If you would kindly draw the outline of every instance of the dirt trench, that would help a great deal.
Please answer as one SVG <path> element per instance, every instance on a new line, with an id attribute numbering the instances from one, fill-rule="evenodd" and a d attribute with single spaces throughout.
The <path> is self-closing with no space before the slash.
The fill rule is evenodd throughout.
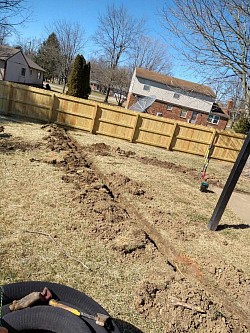
<path id="1" fill-rule="evenodd" d="M 148 278 L 140 282 L 134 290 L 133 301 L 134 307 L 139 316 L 154 320 L 167 321 L 165 332 L 248 332 L 249 324 L 249 316 L 234 301 L 230 294 L 211 284 L 211 280 L 200 271 L 199 265 L 188 258 L 179 254 L 171 243 L 162 237 L 142 215 L 132 203 L 124 196 L 125 192 L 136 197 L 147 197 L 147 191 L 141 185 L 124 176 L 117 174 L 104 175 L 92 161 L 86 147 L 82 147 L 69 137 L 64 130 L 53 125 L 43 126 L 48 134 L 45 138 L 47 147 L 53 152 L 46 161 L 65 170 L 64 181 L 74 183 L 77 194 L 72 200 L 76 200 L 84 206 L 85 213 L 92 216 L 93 224 L 89 231 L 90 237 L 97 237 L 119 254 L 121 262 L 128 264 L 130 260 L 152 260 L 152 264 L 160 264 Z M 225 281 L 224 285 L 233 293 L 237 292 L 237 301 L 244 301 L 246 306 L 250 306 L 246 293 L 250 281 L 237 269 L 232 273 L 233 267 L 228 268 L 221 263 L 221 269 L 211 266 L 211 276 Z M 106 144 L 99 144 L 94 147 L 94 153 L 103 154 L 112 154 L 111 150 Z M 227 272 L 230 268 L 230 276 L 234 276 L 234 281 L 227 281 Z M 134 156 L 132 152 L 115 151 L 119 154 Z M 194 170 L 179 170 L 181 172 L 189 172 L 191 176 Z M 142 162 L 152 163 L 142 158 Z M 167 167 L 176 168 L 175 164 Z"/>

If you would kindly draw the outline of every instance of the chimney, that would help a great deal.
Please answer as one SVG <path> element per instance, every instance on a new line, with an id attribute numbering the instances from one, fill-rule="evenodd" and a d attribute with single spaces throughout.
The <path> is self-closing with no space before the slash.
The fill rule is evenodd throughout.
<path id="1" fill-rule="evenodd" d="M 229 99 L 231 100 L 228 100 L 226 107 L 227 112 L 231 111 L 234 107 L 234 103 L 235 104 L 233 99 Z"/>

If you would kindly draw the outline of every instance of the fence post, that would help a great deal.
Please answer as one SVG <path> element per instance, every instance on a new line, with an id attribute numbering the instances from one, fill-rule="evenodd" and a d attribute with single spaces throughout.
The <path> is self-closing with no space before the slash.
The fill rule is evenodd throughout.
<path id="1" fill-rule="evenodd" d="M 97 104 L 95 108 L 94 114 L 93 116 L 92 125 L 90 129 L 90 133 L 92 134 L 96 134 L 96 129 L 99 122 L 99 121 L 101 114 L 99 105 Z"/>
<path id="2" fill-rule="evenodd" d="M 167 150 L 171 150 L 172 148 L 173 141 L 175 137 L 176 130 L 178 125 L 178 123 L 176 122 L 173 127 L 172 133 L 170 134 L 169 141 L 166 147 Z"/>
<path id="3" fill-rule="evenodd" d="M 13 98 L 14 88 L 11 82 L 9 86 L 8 99 L 8 103 L 7 114 L 10 115 L 12 110 L 13 102 Z"/>
<path id="4" fill-rule="evenodd" d="M 211 158 L 213 154 L 216 142 L 217 142 L 217 137 L 218 133 L 216 129 L 214 129 L 212 133 L 212 135 L 210 141 L 208 145 L 208 150 L 210 150 L 210 154 L 209 152 L 210 158 Z"/>
<path id="5" fill-rule="evenodd" d="M 132 142 L 133 144 L 135 137 L 135 136 L 137 129 L 139 117 L 139 114 L 137 114 L 135 118 L 135 120 L 132 130 L 131 139 L 130 137 L 130 142 Z"/>
<path id="6" fill-rule="evenodd" d="M 56 97 L 54 93 L 51 96 L 51 98 L 49 110 L 49 119 L 48 119 L 50 123 L 53 122 L 55 122 L 57 119 L 58 112 L 57 111 L 55 108 L 55 103 Z"/>

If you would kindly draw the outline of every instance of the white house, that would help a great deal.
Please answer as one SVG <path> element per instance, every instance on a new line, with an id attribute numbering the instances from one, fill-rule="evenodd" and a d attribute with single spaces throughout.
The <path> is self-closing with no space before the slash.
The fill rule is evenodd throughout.
<path id="1" fill-rule="evenodd" d="M 183 121 L 220 128 L 225 128 L 227 121 L 224 121 L 223 114 L 221 116 L 211 114 L 212 107 L 215 101 L 216 96 L 213 90 L 208 86 L 192 82 L 161 74 L 141 68 L 136 68 L 133 74 L 129 90 L 127 101 L 127 108 L 131 108 L 137 101 L 147 96 L 155 96 L 156 98 L 155 102 L 147 109 L 147 113 Z"/>
<path id="2" fill-rule="evenodd" d="M 0 45 L 0 80 L 8 81 L 33 85 L 38 86 L 43 86 L 43 77 L 45 70 L 32 61 L 32 60 L 25 55 L 23 53 L 20 49 L 11 48 L 6 46 Z"/>

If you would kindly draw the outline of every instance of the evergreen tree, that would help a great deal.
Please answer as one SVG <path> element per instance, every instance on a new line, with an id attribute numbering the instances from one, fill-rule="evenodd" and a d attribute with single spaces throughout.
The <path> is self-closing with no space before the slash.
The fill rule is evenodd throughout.
<path id="1" fill-rule="evenodd" d="M 68 89 L 67 94 L 72 96 L 81 98 L 88 99 L 89 95 L 91 91 L 90 86 L 90 63 L 86 63 L 86 61 L 83 56 L 78 54 L 75 59 L 69 78 Z"/>
<path id="2" fill-rule="evenodd" d="M 248 117 L 244 114 L 234 123 L 233 128 L 237 134 L 238 133 L 247 134 L 249 132 L 250 128 L 250 118 Z"/>
<path id="3" fill-rule="evenodd" d="M 55 33 L 53 33 L 49 35 L 48 39 L 43 42 L 39 50 L 35 60 L 36 63 L 46 70 L 45 77 L 45 79 L 53 79 L 54 77 L 58 77 L 61 60 L 60 44 Z"/>

